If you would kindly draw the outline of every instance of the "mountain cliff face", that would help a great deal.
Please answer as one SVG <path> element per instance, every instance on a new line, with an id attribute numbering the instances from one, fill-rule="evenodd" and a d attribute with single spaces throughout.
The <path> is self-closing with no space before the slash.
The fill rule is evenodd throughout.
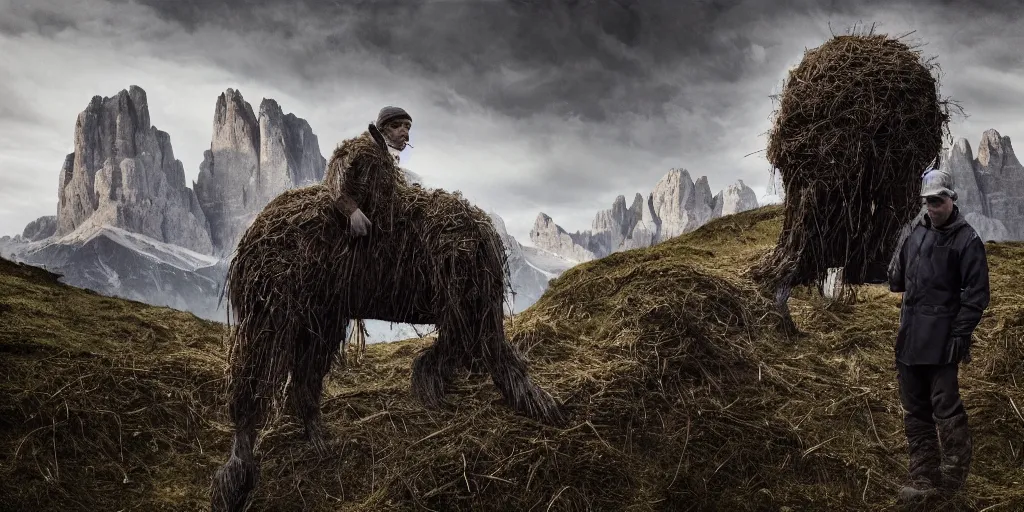
<path id="1" fill-rule="evenodd" d="M 707 177 L 700 177 L 695 183 L 686 169 L 672 169 L 656 184 L 646 199 L 639 193 L 635 195 L 631 205 L 627 208 L 625 196 L 617 196 L 610 209 L 596 213 L 591 230 L 569 233 L 554 222 L 550 216 L 540 212 L 530 233 L 530 240 L 537 248 L 562 258 L 576 262 L 581 262 L 604 257 L 614 252 L 649 246 L 696 229 L 712 219 L 756 208 L 758 204 L 755 192 L 741 181 L 712 196 Z"/>
<path id="2" fill-rule="evenodd" d="M 757 208 L 759 205 L 757 200 L 756 193 L 741 180 L 738 180 L 737 183 L 729 185 L 725 190 L 721 191 L 715 196 L 713 209 L 712 218 L 717 218 L 727 215 L 731 215 Z"/>
<path id="3" fill-rule="evenodd" d="M 213 141 L 196 192 L 201 192 L 206 204 L 186 184 L 182 164 L 174 158 L 168 135 L 151 126 L 146 95 L 141 88 L 134 86 L 110 99 L 96 96 L 78 117 L 75 133 L 75 152 L 65 158 L 60 177 L 58 214 L 33 220 L 18 237 L 0 239 L 0 255 L 62 273 L 66 283 L 111 295 L 188 310 L 201 317 L 217 320 L 225 319 L 223 304 L 218 305 L 219 293 L 225 279 L 230 242 L 219 251 L 213 235 L 238 236 L 271 198 L 289 188 L 320 181 L 326 162 L 319 150 L 317 139 L 305 120 L 283 113 L 275 100 L 263 100 L 258 118 L 232 89 L 219 98 L 215 112 Z"/>
<path id="4" fill-rule="evenodd" d="M 211 145 L 204 155 L 197 181 L 193 185 L 200 204 L 208 219 L 214 254 L 222 256 L 232 252 L 245 229 L 269 201 L 286 190 L 319 182 L 323 179 L 326 161 L 320 152 L 318 139 L 307 122 L 293 114 L 284 114 L 277 102 L 271 99 L 262 99 L 258 117 L 238 90 L 228 89 L 218 97 L 215 107 Z"/>
<path id="5" fill-rule="evenodd" d="M 326 163 L 309 123 L 291 114 L 284 114 L 276 101 L 264 98 L 257 116 L 238 92 L 229 88 L 216 102 L 211 144 L 194 185 L 195 194 L 186 186 L 181 164 L 173 159 L 167 134 L 148 127 L 149 115 L 144 92 L 136 86 L 114 98 L 95 99 L 80 117 L 76 134 L 76 151 L 64 159 L 59 215 L 42 217 L 28 224 L 21 235 L 0 238 L 0 255 L 62 273 L 64 282 L 101 293 L 186 310 L 204 318 L 223 321 L 226 316 L 224 303 L 218 303 L 231 251 L 255 215 L 275 196 L 289 189 L 322 181 Z M 521 311 L 537 300 L 547 287 L 547 281 L 572 264 L 554 255 L 522 245 L 508 234 L 499 215 L 491 214 L 510 256 L 514 312 Z M 367 321 L 370 342 L 409 338 L 430 331 L 433 326 L 398 324 L 373 320 Z M 422 176 L 403 168 L 409 181 L 423 184 Z M 181 217 L 192 214 L 193 222 Z"/>
<path id="6" fill-rule="evenodd" d="M 1024 240 L 1024 167 L 1014 153 L 1009 137 L 1000 135 L 998 131 L 990 129 L 983 133 L 975 159 L 966 138 L 958 138 L 940 167 L 952 174 L 960 208 L 968 216 L 968 221 L 985 240 Z"/>
<path id="7" fill-rule="evenodd" d="M 135 85 L 110 98 L 95 96 L 77 119 L 74 138 L 75 151 L 67 156 L 60 172 L 56 235 L 67 235 L 78 229 L 93 229 L 102 225 L 113 226 L 200 252 L 209 252 L 212 248 L 206 218 L 193 192 L 186 186 L 183 166 L 174 156 L 168 134 L 151 126 L 146 93 Z"/>
<path id="8" fill-rule="evenodd" d="M 23 241 L 32 242 L 42 240 L 51 237 L 56 233 L 57 227 L 57 217 L 52 215 L 41 217 L 29 223 L 23 230 L 22 237 Z"/>
<path id="9" fill-rule="evenodd" d="M 545 254 L 522 246 L 515 238 L 508 233 L 503 219 L 497 213 L 489 212 L 490 219 L 501 236 L 508 258 L 511 286 L 513 294 L 510 299 L 512 313 L 518 313 L 526 309 L 540 298 L 546 290 L 550 279 L 555 277 L 572 264 L 554 256 Z"/>
<path id="10" fill-rule="evenodd" d="M 672 169 L 656 184 L 650 196 L 654 214 L 660 221 L 659 240 L 665 240 L 693 230 L 710 220 L 714 209 L 714 199 L 706 177 L 700 177 L 695 183 L 686 169 Z"/>
<path id="11" fill-rule="evenodd" d="M 589 245 L 588 235 L 579 233 L 571 234 L 556 224 L 551 217 L 541 212 L 538 216 L 530 233 L 530 239 L 536 247 L 570 260 L 578 262 L 588 261 L 598 257 L 583 244 Z"/>

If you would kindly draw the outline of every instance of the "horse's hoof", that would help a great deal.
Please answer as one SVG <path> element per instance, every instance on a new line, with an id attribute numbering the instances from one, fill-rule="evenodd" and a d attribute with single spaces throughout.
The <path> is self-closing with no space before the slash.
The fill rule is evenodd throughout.
<path id="1" fill-rule="evenodd" d="M 248 461 L 232 456 L 229 461 L 215 472 L 213 479 L 211 493 L 211 509 L 215 512 L 242 512 L 248 503 L 250 495 L 257 485 L 259 478 L 259 468 L 252 460 Z"/>
<path id="2" fill-rule="evenodd" d="M 435 368 L 429 365 L 435 361 L 426 359 L 421 355 L 414 360 L 411 387 L 411 394 L 426 408 L 434 410 L 439 409 L 446 405 L 445 396 L 450 386 L 450 382 Z"/>
<path id="3" fill-rule="evenodd" d="M 320 457 L 324 457 L 328 455 L 329 450 L 329 446 L 334 444 L 332 436 L 326 434 L 323 428 L 318 425 L 306 429 L 306 440 Z"/>

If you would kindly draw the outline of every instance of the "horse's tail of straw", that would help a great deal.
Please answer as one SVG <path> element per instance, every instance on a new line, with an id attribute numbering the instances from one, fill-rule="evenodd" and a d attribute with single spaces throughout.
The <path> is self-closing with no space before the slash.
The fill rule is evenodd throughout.
<path id="1" fill-rule="evenodd" d="M 365 320 L 361 319 L 352 319 L 350 324 L 352 328 L 345 340 L 343 346 L 342 353 L 346 355 L 348 346 L 354 339 L 356 343 L 356 363 L 362 362 L 361 361 L 366 349 L 366 336 L 368 332 L 365 326 Z"/>

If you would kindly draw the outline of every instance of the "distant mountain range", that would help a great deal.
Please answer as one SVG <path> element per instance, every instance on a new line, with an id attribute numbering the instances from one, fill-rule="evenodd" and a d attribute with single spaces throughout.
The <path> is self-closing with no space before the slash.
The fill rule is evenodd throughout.
<path id="1" fill-rule="evenodd" d="M 61 167 L 57 213 L 30 222 L 20 235 L 0 237 L 0 255 L 64 274 L 63 282 L 107 294 L 190 311 L 200 317 L 223 321 L 226 317 L 223 304 L 218 305 L 229 257 L 242 233 L 267 203 L 283 191 L 322 181 L 326 164 L 318 140 L 307 121 L 283 110 L 273 99 L 262 99 L 257 115 L 238 90 L 228 89 L 215 100 L 210 150 L 205 151 L 197 180 L 188 186 L 181 162 L 174 157 L 170 135 L 151 125 L 146 91 L 133 85 L 111 97 L 94 96 L 76 121 L 73 153 L 67 155 Z M 541 211 L 529 236 L 534 247 L 524 246 L 508 233 L 498 212 L 489 212 L 510 254 L 515 313 L 529 307 L 546 291 L 548 281 L 576 264 L 624 250 L 648 246 L 693 230 L 712 219 L 758 207 L 756 193 L 740 181 L 713 195 L 704 175 L 695 181 L 686 169 L 671 169 L 646 195 L 636 193 L 629 207 L 623 194 L 615 198 L 610 209 L 597 212 L 590 229 L 569 233 Z M 962 138 L 942 165 L 952 170 L 961 192 L 960 205 L 987 239 L 1024 239 L 1024 172 L 1007 138 L 990 129 L 984 135 L 976 160 Z M 414 337 L 430 328 L 370 321 L 370 342 Z M 406 169 L 409 180 L 422 183 L 421 177 Z"/>
<path id="2" fill-rule="evenodd" d="M 238 90 L 228 89 L 215 100 L 210 150 L 205 151 L 197 181 L 187 186 L 182 163 L 174 157 L 170 135 L 151 125 L 146 92 L 133 85 L 111 97 L 94 96 L 76 121 L 73 153 L 67 155 L 61 168 L 57 215 L 44 216 L 28 224 L 20 235 L 0 237 L 0 255 L 63 274 L 63 282 L 106 294 L 189 311 L 201 317 L 222 321 L 227 318 L 223 303 L 218 304 L 231 252 L 253 219 L 270 200 L 286 190 L 322 181 L 327 161 L 308 122 L 282 110 L 274 99 L 262 99 L 257 115 Z M 492 212 L 511 257 L 515 310 L 520 312 L 539 298 L 550 279 L 572 263 L 522 246 L 504 230 L 504 222 Z M 371 342 L 417 336 L 415 327 L 374 321 L 367 322 Z M 409 180 L 422 183 L 420 176 L 406 169 Z"/>
<path id="3" fill-rule="evenodd" d="M 755 192 L 741 181 L 712 196 L 706 175 L 694 182 L 686 169 L 672 169 L 658 182 L 647 196 L 637 193 L 628 209 L 624 195 L 617 196 L 610 209 L 596 213 L 590 230 L 569 233 L 541 211 L 530 233 L 531 242 L 538 248 L 571 261 L 580 262 L 601 258 L 614 252 L 649 246 L 694 230 L 713 219 L 759 207 Z"/>

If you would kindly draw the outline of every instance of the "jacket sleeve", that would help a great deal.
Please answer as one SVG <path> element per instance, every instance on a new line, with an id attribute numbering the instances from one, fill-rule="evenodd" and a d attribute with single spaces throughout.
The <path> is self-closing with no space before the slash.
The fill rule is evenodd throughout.
<path id="1" fill-rule="evenodd" d="M 953 323 L 952 336 L 957 337 L 970 338 L 981 319 L 984 311 L 990 303 L 990 291 L 988 266 L 984 243 L 976 232 L 972 232 L 971 238 L 967 243 L 960 256 L 961 290 L 961 302 L 959 312 Z"/>
<path id="2" fill-rule="evenodd" d="M 351 183 L 353 180 L 357 180 L 361 177 L 355 175 L 359 170 L 358 166 L 353 166 L 353 155 L 349 154 L 344 157 L 339 164 L 338 168 L 333 168 L 329 169 L 325 180 L 325 184 L 332 198 L 339 209 L 346 217 L 351 216 L 354 211 L 359 209 L 359 205 L 347 189 L 352 185 L 346 186 L 346 182 Z"/>
<path id="3" fill-rule="evenodd" d="M 894 292 L 901 293 L 906 291 L 905 284 L 905 264 L 904 253 L 905 241 L 908 237 L 901 237 L 897 248 L 889 265 L 888 272 L 888 280 L 890 291 Z"/>
<path id="4" fill-rule="evenodd" d="M 347 217 L 351 216 L 359 208 L 354 199 L 343 191 L 341 191 L 336 195 L 335 201 L 340 211 Z"/>

